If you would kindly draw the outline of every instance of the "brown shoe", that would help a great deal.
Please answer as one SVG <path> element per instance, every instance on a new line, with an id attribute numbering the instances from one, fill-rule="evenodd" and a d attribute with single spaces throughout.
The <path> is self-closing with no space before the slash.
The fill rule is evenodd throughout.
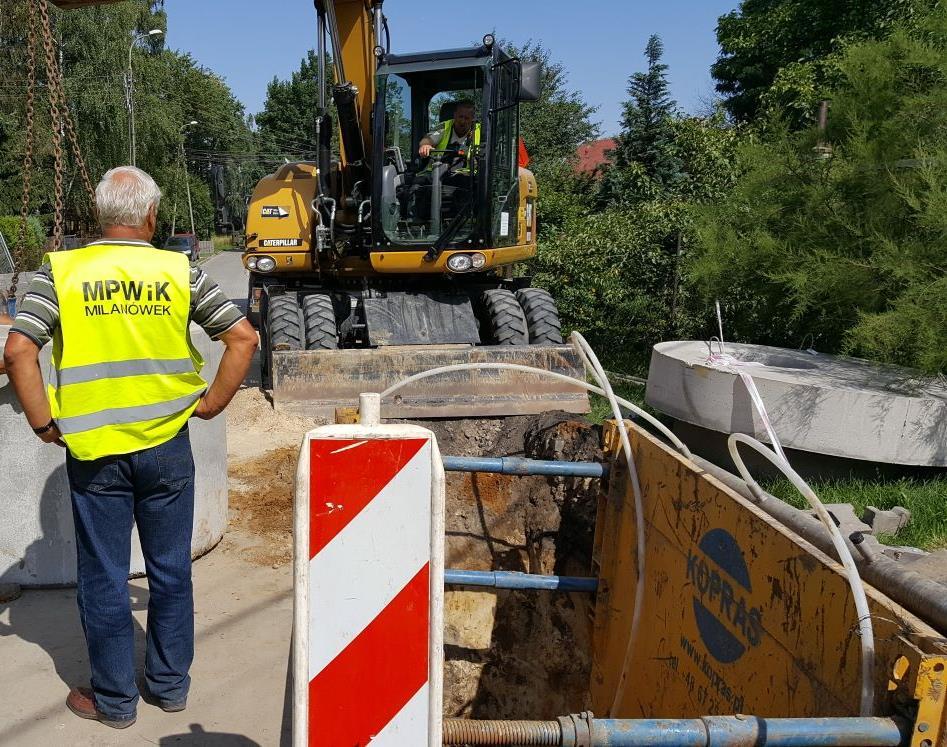
<path id="1" fill-rule="evenodd" d="M 132 726 L 137 720 L 136 716 L 126 719 L 116 720 L 107 717 L 96 709 L 92 690 L 88 688 L 79 687 L 71 689 L 66 701 L 67 707 L 76 715 L 85 719 L 96 720 L 103 724 L 112 728 L 123 729 Z"/>

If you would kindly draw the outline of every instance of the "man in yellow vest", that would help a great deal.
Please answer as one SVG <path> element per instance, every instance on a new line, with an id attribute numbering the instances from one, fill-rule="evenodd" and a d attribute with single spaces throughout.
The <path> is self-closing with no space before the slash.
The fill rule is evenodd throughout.
<path id="1" fill-rule="evenodd" d="M 188 418 L 212 419 L 226 407 L 245 377 L 258 342 L 256 332 L 220 289 L 182 254 L 151 247 L 161 193 L 152 178 L 135 167 L 120 167 L 106 173 L 95 192 L 103 239 L 80 249 L 49 254 L 19 307 L 3 353 L 9 377 L 31 427 L 41 440 L 65 447 L 77 545 L 77 600 L 91 665 L 91 688 L 72 688 L 66 704 L 76 715 L 122 729 L 135 723 L 139 693 L 135 680 L 134 634 L 127 583 L 132 525 L 137 524 L 150 586 L 144 677 L 152 699 L 166 712 L 186 708 L 194 643 L 193 596 L 190 555 L 194 504 L 194 465 L 188 434 Z M 187 332 L 192 320 L 227 347 L 211 387 L 198 375 L 203 363 Z M 53 369 L 45 388 L 38 360 L 39 350 L 52 339 Z"/>
<path id="2" fill-rule="evenodd" d="M 439 123 L 438 128 L 424 136 L 420 141 L 418 153 L 422 158 L 429 158 L 434 151 L 442 163 L 449 166 L 439 179 L 445 196 L 449 196 L 454 214 L 469 197 L 471 184 L 470 165 L 474 149 L 480 146 L 481 132 L 480 123 L 476 122 L 476 108 L 474 102 L 466 99 L 456 102 L 453 119 Z M 431 193 L 433 186 L 433 163 L 414 177 L 410 192 L 406 194 L 407 200 L 404 212 L 412 214 L 416 220 L 426 221 L 431 219 Z"/>

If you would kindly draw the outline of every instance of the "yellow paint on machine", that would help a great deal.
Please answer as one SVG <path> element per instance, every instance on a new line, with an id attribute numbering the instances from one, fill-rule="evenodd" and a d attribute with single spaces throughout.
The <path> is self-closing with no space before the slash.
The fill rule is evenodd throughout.
<path id="1" fill-rule="evenodd" d="M 536 244 L 514 246 L 498 249 L 479 249 L 475 247 L 465 250 L 454 250 L 442 252 L 435 261 L 426 260 L 427 251 L 413 251 L 403 250 L 383 252 L 371 252 L 371 264 L 375 271 L 385 274 L 451 274 L 447 267 L 447 262 L 452 255 L 476 252 L 483 254 L 486 259 L 485 270 L 527 260 L 536 254 Z"/>
<path id="2" fill-rule="evenodd" d="M 600 578 L 594 625 L 591 687 L 592 711 L 615 718 L 680 718 L 744 713 L 773 717 L 858 716 L 860 692 L 860 650 L 856 612 L 840 565 L 689 461 L 632 424 L 628 426 L 643 496 L 646 525 L 646 585 L 638 640 L 632 646 L 629 666 L 624 671 L 637 581 L 636 526 L 633 494 L 615 424 L 608 424 L 605 442 L 614 462 L 607 492 L 599 501 L 592 569 Z M 945 695 L 947 646 L 944 636 L 870 586 L 866 587 L 876 636 L 876 715 L 917 715 L 911 744 L 926 747 L 947 744 Z M 623 701 L 611 709 L 623 675 L 626 679 Z"/>

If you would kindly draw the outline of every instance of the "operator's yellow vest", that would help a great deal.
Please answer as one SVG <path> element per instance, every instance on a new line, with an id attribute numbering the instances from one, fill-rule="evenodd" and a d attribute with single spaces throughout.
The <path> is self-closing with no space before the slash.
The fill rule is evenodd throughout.
<path id="1" fill-rule="evenodd" d="M 189 338 L 190 272 L 188 259 L 182 254 L 139 244 L 99 243 L 84 248 L 48 255 L 60 308 L 60 324 L 53 339 L 53 370 L 48 390 L 52 414 L 72 455 L 81 461 L 134 452 L 164 443 L 174 437 L 186 423 L 207 386 L 199 374 L 204 362 Z"/>
<path id="2" fill-rule="evenodd" d="M 437 150 L 443 151 L 447 150 L 450 144 L 453 132 L 454 124 L 453 120 L 441 123 L 440 127 L 444 130 L 440 142 L 437 147 Z M 476 147 L 480 145 L 481 141 L 481 125 L 476 122 L 474 129 L 472 145 Z M 472 152 L 468 150 L 467 157 L 467 162 L 469 163 L 472 156 Z"/>

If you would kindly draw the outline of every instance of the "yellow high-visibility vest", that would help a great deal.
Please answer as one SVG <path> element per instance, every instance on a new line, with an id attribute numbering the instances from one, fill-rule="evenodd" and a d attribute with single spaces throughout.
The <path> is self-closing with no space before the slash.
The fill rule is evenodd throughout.
<path id="1" fill-rule="evenodd" d="M 190 310 L 190 269 L 188 259 L 181 253 L 165 251 L 140 243 L 100 242 L 77 250 L 47 254 L 59 302 L 60 324 L 54 335 L 52 357 L 54 367 L 48 389 L 52 414 L 72 455 L 81 461 L 134 452 L 164 443 L 174 437 L 187 422 L 208 384 L 198 375 L 204 361 L 191 342 L 188 330 Z"/>
<path id="2" fill-rule="evenodd" d="M 440 142 L 436 150 L 445 151 L 449 148 L 453 133 L 454 123 L 452 119 L 448 121 L 441 123 L 440 127 L 442 128 L 443 132 Z M 480 123 L 475 123 L 472 142 L 473 147 L 479 146 L 481 142 L 481 127 Z M 469 164 L 473 154 L 471 149 L 468 149 L 467 156 L 467 163 Z"/>

